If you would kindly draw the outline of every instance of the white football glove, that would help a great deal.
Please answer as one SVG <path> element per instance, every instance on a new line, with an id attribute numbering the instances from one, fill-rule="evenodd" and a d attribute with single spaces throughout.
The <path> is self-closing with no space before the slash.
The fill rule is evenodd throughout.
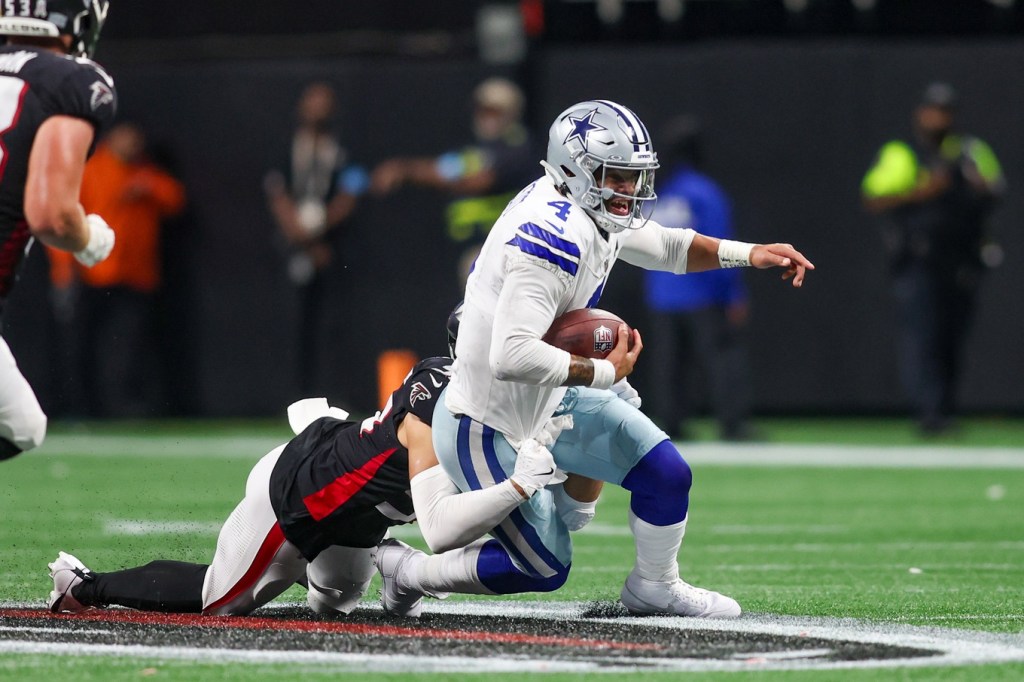
<path id="1" fill-rule="evenodd" d="M 108 257 L 115 243 L 115 234 L 102 217 L 96 214 L 88 214 L 86 218 L 86 223 L 89 230 L 89 239 L 87 245 L 82 249 L 74 253 L 75 258 L 85 266 L 92 267 Z"/>
<path id="2" fill-rule="evenodd" d="M 511 478 L 525 493 L 529 499 L 539 490 L 550 483 L 556 472 L 556 468 L 553 457 L 549 450 L 534 439 L 527 439 L 519 446 L 515 469 Z"/>
<path id="3" fill-rule="evenodd" d="M 611 386 L 610 390 L 614 392 L 618 397 L 638 409 L 641 408 L 642 400 L 637 391 L 630 385 L 626 378 L 624 378 Z"/>

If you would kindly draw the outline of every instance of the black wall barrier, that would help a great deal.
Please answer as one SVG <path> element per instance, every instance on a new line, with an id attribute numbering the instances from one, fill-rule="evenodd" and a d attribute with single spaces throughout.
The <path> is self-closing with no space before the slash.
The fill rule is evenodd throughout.
<path id="1" fill-rule="evenodd" d="M 859 180 L 883 141 L 908 134 L 910 112 L 924 84 L 938 77 L 953 82 L 962 92 L 962 127 L 990 142 L 1002 162 L 1011 186 L 994 219 L 1007 259 L 985 282 L 961 392 L 965 408 L 980 411 L 1024 412 L 1024 308 L 1019 303 L 1024 287 L 1024 130 L 1019 124 L 1024 107 L 1023 42 L 1019 42 L 730 44 L 630 49 L 578 48 L 537 52 L 523 72 L 534 129 L 544 136 L 552 116 L 574 100 L 595 97 L 618 99 L 642 115 L 657 140 L 658 126 L 676 112 L 696 112 L 705 124 L 709 171 L 732 193 L 740 239 L 792 241 L 819 266 L 803 290 L 792 290 L 773 273 L 746 272 L 753 302 L 752 343 L 755 402 L 759 412 L 875 412 L 901 409 L 893 321 L 878 223 L 860 210 Z M 166 234 L 174 262 L 166 283 L 173 323 L 164 327 L 170 346 L 189 350 L 179 357 L 192 412 L 213 416 L 279 414 L 292 397 L 289 334 L 294 321 L 294 303 L 261 191 L 262 177 L 290 132 L 294 102 L 305 83 L 323 79 L 335 85 L 340 95 L 342 135 L 355 160 L 370 166 L 389 156 L 432 154 L 469 142 L 469 92 L 490 71 L 474 61 L 333 58 L 327 59 L 112 63 L 126 117 L 141 121 L 171 152 L 190 193 L 191 210 L 177 231 Z M 364 412 L 376 408 L 375 358 L 382 349 L 408 346 L 422 356 L 444 352 L 444 319 L 458 295 L 453 252 L 443 235 L 444 196 L 406 189 L 390 198 L 364 200 L 339 242 L 342 264 L 330 277 L 324 323 L 323 392 L 339 403 Z M 38 307 L 45 281 L 40 264 L 31 264 L 5 315 L 5 335 L 44 402 L 58 401 L 65 384 L 51 360 L 52 335 Z M 614 273 L 602 304 L 644 329 L 639 272 L 622 263 Z M 658 369 L 640 361 L 636 384 Z"/>

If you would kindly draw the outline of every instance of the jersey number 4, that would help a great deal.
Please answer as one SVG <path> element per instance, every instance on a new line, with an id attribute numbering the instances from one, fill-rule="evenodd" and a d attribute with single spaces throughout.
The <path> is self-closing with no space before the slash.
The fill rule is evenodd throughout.
<path id="1" fill-rule="evenodd" d="M 553 201 L 546 204 L 555 208 L 556 216 L 563 222 L 567 220 L 570 209 L 572 205 L 566 201 Z"/>
<path id="2" fill-rule="evenodd" d="M 8 76 L 0 76 L 0 180 L 2 180 L 7 160 L 7 150 L 3 140 L 4 136 L 17 125 L 27 88 L 27 84 L 21 79 Z"/>

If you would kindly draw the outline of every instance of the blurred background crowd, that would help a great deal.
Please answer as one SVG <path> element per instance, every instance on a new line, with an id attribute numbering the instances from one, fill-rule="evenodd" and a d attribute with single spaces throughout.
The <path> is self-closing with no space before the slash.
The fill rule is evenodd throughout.
<path id="1" fill-rule="evenodd" d="M 276 416 L 291 399 L 318 394 L 357 412 L 376 409 L 380 353 L 399 348 L 421 357 L 445 352 L 443 325 L 488 228 L 511 196 L 538 176 L 551 118 L 571 102 L 595 97 L 621 101 L 645 119 L 659 154 L 657 221 L 743 241 L 788 241 L 798 246 L 819 268 L 801 291 L 792 291 L 771 277 L 736 270 L 693 277 L 650 276 L 621 264 L 601 301 L 644 333 L 646 348 L 633 379 L 650 413 L 675 436 L 685 437 L 692 414 L 714 414 L 724 439 L 752 438 L 751 414 L 911 414 L 925 432 L 942 432 L 958 412 L 1024 415 L 1023 230 L 1024 112 L 1024 3 L 1013 0 L 558 0 L 341 3 L 319 0 L 292 5 L 262 0 L 235 6 L 208 2 L 189 11 L 152 0 L 114 1 L 97 58 L 117 80 L 122 113 L 89 165 L 82 199 L 87 211 L 104 214 L 119 236 L 112 259 L 89 272 L 36 247 L 4 315 L 4 335 L 45 408 L 53 417 Z"/>

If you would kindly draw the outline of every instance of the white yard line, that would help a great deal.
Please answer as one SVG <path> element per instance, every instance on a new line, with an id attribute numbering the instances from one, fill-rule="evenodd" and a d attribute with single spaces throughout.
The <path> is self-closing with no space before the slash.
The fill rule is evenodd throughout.
<path id="1" fill-rule="evenodd" d="M 720 564 L 701 567 L 703 571 L 722 573 L 803 572 L 810 571 L 830 571 L 841 570 L 845 572 L 908 572 L 910 564 L 859 564 L 853 565 L 848 562 L 834 562 L 830 563 L 783 563 L 767 564 L 763 563 L 739 564 Z M 1024 573 L 1024 564 L 992 564 L 950 563 L 934 564 L 926 562 L 920 568 L 923 573 L 957 571 L 980 571 Z M 632 568 L 632 557 L 616 565 L 573 565 L 572 573 L 593 573 L 626 574 Z"/>
<path id="2" fill-rule="evenodd" d="M 59 633 L 66 634 L 70 631 L 66 628 L 59 628 L 24 626 L 0 626 L 0 631 L 9 632 L 14 632 L 55 633 Z M 73 631 L 77 634 L 115 634 L 114 630 L 98 629 L 77 629 Z"/>
<path id="3" fill-rule="evenodd" d="M 190 534 L 217 535 L 222 527 L 224 522 L 214 521 L 205 522 L 185 521 L 149 521 L 110 519 L 103 522 L 103 534 L 108 535 L 116 535 L 137 536 L 170 534 L 177 535 Z"/>
<path id="4" fill-rule="evenodd" d="M 791 444 L 731 444 L 709 443 L 692 444 L 680 443 L 679 447 L 689 464 L 728 466 L 762 466 L 771 467 L 790 466 L 836 468 L 868 468 L 989 469 L 1024 469 L 1024 448 L 989 448 L 946 446 L 882 446 Z"/>
<path id="5" fill-rule="evenodd" d="M 80 455 L 122 457 L 194 457 L 198 459 L 215 458 L 236 458 L 256 460 L 289 439 L 284 430 L 281 437 L 249 436 L 234 436 L 176 435 L 163 433 L 152 436 L 118 435 L 65 434 L 49 436 L 44 443 L 34 454 L 54 456 L 76 456 Z"/>

